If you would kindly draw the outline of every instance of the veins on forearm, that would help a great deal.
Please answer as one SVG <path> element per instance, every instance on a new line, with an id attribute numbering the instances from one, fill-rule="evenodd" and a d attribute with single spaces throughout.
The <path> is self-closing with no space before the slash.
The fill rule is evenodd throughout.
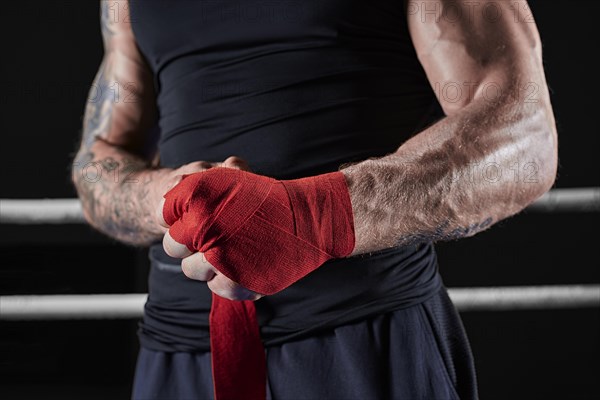
<path id="1" fill-rule="evenodd" d="M 471 236 L 516 213 L 548 189 L 547 172 L 531 182 L 513 174 L 513 165 L 534 164 L 541 171 L 550 171 L 548 157 L 549 140 L 543 112 L 533 108 L 529 109 L 515 105 L 511 112 L 497 113 L 489 112 L 488 108 L 465 110 L 455 116 L 445 118 L 403 144 L 396 153 L 379 159 L 368 160 L 342 170 L 348 179 L 355 220 L 357 244 L 355 254 L 406 244 L 451 240 Z M 490 171 L 497 173 L 489 177 Z"/>
<path id="2" fill-rule="evenodd" d="M 495 221 L 492 211 L 486 215 L 485 207 L 475 207 L 465 210 L 464 206 L 472 203 L 469 199 L 468 190 L 457 190 L 447 164 L 430 160 L 425 168 L 414 162 L 401 162 L 397 157 L 393 156 L 388 158 L 367 161 L 344 170 L 349 180 L 350 194 L 353 206 L 357 243 L 355 254 L 401 245 L 412 245 L 426 242 L 447 241 L 471 236 L 491 226 Z"/>

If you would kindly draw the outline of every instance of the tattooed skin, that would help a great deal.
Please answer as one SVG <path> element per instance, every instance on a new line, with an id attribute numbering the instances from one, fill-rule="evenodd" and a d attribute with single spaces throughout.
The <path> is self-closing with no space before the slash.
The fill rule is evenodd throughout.
<path id="1" fill-rule="evenodd" d="M 84 138 L 86 146 L 91 146 L 96 137 L 106 137 L 110 127 L 112 116 L 112 109 L 115 101 L 111 97 L 110 83 L 106 76 L 112 75 L 111 67 L 104 62 L 100 66 L 99 71 L 90 91 L 86 108 L 84 120 Z"/>
<path id="2" fill-rule="evenodd" d="M 112 237 L 131 244 L 144 245 L 160 239 L 162 232 L 157 228 L 152 211 L 154 205 L 149 203 L 150 186 L 153 182 L 153 175 L 149 173 L 141 175 L 137 172 L 149 170 L 146 162 L 123 155 L 119 158 L 118 154 L 102 159 L 95 157 L 93 152 L 85 152 L 75 159 L 73 174 L 76 188 L 83 205 L 87 218 L 96 228 Z"/>
<path id="3" fill-rule="evenodd" d="M 446 241 L 455 240 L 471 236 L 483 230 L 492 225 L 493 220 L 491 216 L 480 222 L 471 224 L 463 227 L 455 227 L 453 228 L 451 223 L 448 219 L 434 230 L 427 230 L 419 231 L 401 238 L 399 240 L 397 244 L 401 246 L 408 245 L 414 245 L 429 242 Z"/>
<path id="4" fill-rule="evenodd" d="M 115 74 L 115 62 L 128 62 L 130 58 L 115 61 L 114 40 L 117 34 L 117 20 L 109 7 L 117 7 L 118 3 L 111 3 L 104 1 L 101 5 L 101 27 L 105 49 L 105 56 L 90 91 L 84 117 L 81 146 L 73 164 L 73 179 L 87 219 L 94 227 L 112 237 L 127 243 L 138 245 L 146 245 L 161 238 L 163 232 L 156 224 L 153 215 L 155 205 L 150 202 L 151 187 L 157 175 L 156 171 L 150 169 L 148 160 L 137 156 L 121 147 L 111 144 L 111 135 L 118 135 L 133 129 L 145 129 L 141 124 L 131 126 L 123 124 L 117 126 L 115 114 L 120 111 L 121 120 L 140 121 L 144 104 L 131 103 L 123 104 L 110 86 L 120 81 Z"/>
<path id="5" fill-rule="evenodd" d="M 148 204 L 149 187 L 152 183 L 152 174 L 137 175 L 136 172 L 144 171 L 148 168 L 145 162 L 124 156 L 117 160 L 118 155 L 101 159 L 94 158 L 94 152 L 86 152 L 75 159 L 73 174 L 76 187 L 89 221 L 98 229 L 112 237 L 133 244 L 147 244 L 160 238 L 162 232 L 156 228 L 152 213 L 145 210 L 151 209 L 152 205 Z"/>
<path id="6" fill-rule="evenodd" d="M 472 93 L 454 102 L 435 92 L 446 116 L 403 143 L 397 151 L 385 157 L 365 161 L 342 169 L 347 181 L 354 214 L 356 245 L 354 254 L 371 252 L 406 243 L 455 239 L 470 236 L 518 212 L 549 189 L 555 180 L 557 164 L 557 140 L 553 114 L 544 75 L 539 36 L 533 24 L 513 20 L 508 8 L 499 16 L 500 22 L 467 19 L 455 24 L 442 19 L 423 21 L 416 15 L 408 14 L 408 25 L 416 53 L 431 84 L 443 82 L 475 82 Z M 151 129 L 147 110 L 155 106 L 152 74 L 136 47 L 130 26 L 125 26 L 124 4 L 111 0 L 102 4 L 101 20 L 105 49 L 104 60 L 95 80 L 86 109 L 81 149 L 75 161 L 74 179 L 87 219 L 101 231 L 128 243 L 147 244 L 162 237 L 162 233 L 153 221 L 154 210 L 160 170 L 149 170 L 148 161 L 125 149 L 140 148 L 139 133 Z M 535 182 L 513 178 L 513 165 L 536 165 L 538 176 Z M 523 101 L 521 82 L 529 82 L 540 88 L 535 102 Z M 137 97 L 135 102 L 120 101 L 113 87 L 129 88 Z M 485 86 L 492 83 L 501 89 L 496 97 L 486 96 Z M 489 179 L 490 165 L 499 172 L 498 179 Z M 499 2 L 498 7 L 509 7 L 509 3 Z M 448 0 L 444 4 L 456 3 Z"/>
<path id="7" fill-rule="evenodd" d="M 100 162 L 102 166 L 105 170 L 110 172 L 118 169 L 119 165 L 119 164 L 114 158 L 110 157 L 108 157 Z"/>

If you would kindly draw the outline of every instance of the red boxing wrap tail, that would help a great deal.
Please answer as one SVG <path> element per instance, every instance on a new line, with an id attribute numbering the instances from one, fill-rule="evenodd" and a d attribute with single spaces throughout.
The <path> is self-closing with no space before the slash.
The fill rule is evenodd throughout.
<path id="1" fill-rule="evenodd" d="M 268 295 L 281 291 L 317 268 L 330 259 L 345 257 L 352 253 L 355 243 L 352 208 L 345 177 L 340 171 L 308 178 L 281 181 L 234 169 L 214 168 L 209 170 L 185 176 L 183 181 L 165 195 L 164 218 L 171 227 L 169 233 L 177 242 L 185 244 L 191 251 L 203 252 L 206 258 L 217 270 L 230 279 L 255 292 Z M 264 400 L 266 374 L 264 352 L 260 339 L 253 302 L 234 302 L 213 295 L 210 323 L 211 345 L 216 400 L 227 400 L 241 398 L 252 400 Z"/>
<path id="2" fill-rule="evenodd" d="M 211 363 L 215 400 L 237 400 L 241 399 L 254 400 L 266 400 L 266 359 L 260 336 L 255 307 L 253 301 L 234 301 L 223 298 L 213 293 L 212 298 L 212 305 L 209 318 L 210 331 Z"/>

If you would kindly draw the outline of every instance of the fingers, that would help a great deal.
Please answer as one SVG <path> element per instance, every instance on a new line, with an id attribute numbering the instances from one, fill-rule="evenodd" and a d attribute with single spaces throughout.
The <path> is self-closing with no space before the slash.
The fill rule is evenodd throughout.
<path id="1" fill-rule="evenodd" d="M 162 210 L 162 215 L 164 222 L 169 225 L 172 225 L 183 216 L 190 196 L 198 184 L 200 173 L 195 173 L 192 174 L 178 176 L 179 180 L 174 187 L 173 187 L 163 195 L 164 203 L 161 198 L 159 210 Z"/>
<path id="2" fill-rule="evenodd" d="M 204 253 L 197 252 L 183 259 L 181 265 L 183 272 L 188 278 L 196 280 L 205 281 L 209 281 L 215 277 L 218 272 L 206 259 Z"/>
<path id="3" fill-rule="evenodd" d="M 171 235 L 170 230 L 163 236 L 163 247 L 166 253 L 170 256 L 176 258 L 184 258 L 191 255 L 193 252 L 184 244 L 177 242 Z M 180 223 L 178 220 L 173 226 Z"/>
<path id="4" fill-rule="evenodd" d="M 181 201 L 180 196 L 175 193 L 177 190 L 176 188 L 181 184 L 184 177 L 190 175 L 207 170 L 215 166 L 214 163 L 203 161 L 198 161 L 183 165 L 169 174 L 162 185 L 162 198 L 159 206 L 156 212 L 155 217 L 160 226 L 167 227 L 181 216 Z M 167 208 L 165 211 L 165 198 L 168 198 Z M 193 186 L 186 189 L 192 190 Z"/>
<path id="5" fill-rule="evenodd" d="M 254 301 L 259 299 L 264 296 L 245 288 L 231 280 L 221 273 L 217 273 L 211 280 L 207 282 L 209 289 L 219 296 L 232 300 L 250 300 Z"/>
<path id="6" fill-rule="evenodd" d="M 223 167 L 229 168 L 233 168 L 242 170 L 246 171 L 250 171 L 250 167 L 246 161 L 236 156 L 231 156 L 226 159 L 222 164 Z"/>
<path id="7" fill-rule="evenodd" d="M 222 162 L 218 162 L 198 161 L 187 164 L 177 169 L 176 173 L 181 175 L 186 174 L 191 174 L 196 172 L 200 172 L 215 167 L 219 167 L 234 168 L 244 170 L 250 170 L 248 163 L 243 159 L 239 157 L 235 156 L 231 156 Z"/>
<path id="8" fill-rule="evenodd" d="M 211 264 L 207 260 L 204 253 L 197 252 L 184 258 L 181 263 L 182 271 L 188 278 L 207 282 L 208 287 L 219 296 L 232 300 L 257 300 L 263 296 L 245 288 L 223 275 Z"/>
<path id="9" fill-rule="evenodd" d="M 157 211 L 157 219 L 162 227 L 169 228 L 169 222 L 173 222 L 171 228 L 165 235 L 163 239 L 163 247 L 169 256 L 183 259 L 181 264 L 183 272 L 188 278 L 201 281 L 206 281 L 209 288 L 219 296 L 232 300 L 258 300 L 262 295 L 245 288 L 223 275 L 211 264 L 207 261 L 205 255 L 199 252 L 193 252 L 184 244 L 178 242 L 171 236 L 171 231 L 177 231 L 181 220 L 173 221 L 166 221 L 164 211 L 165 204 L 168 200 L 163 198 Z M 248 163 L 239 157 L 232 156 L 220 163 L 212 163 L 201 161 L 187 164 L 177 170 L 178 175 L 172 180 L 169 190 L 181 183 L 183 176 L 203 171 L 215 167 L 231 168 L 246 171 L 250 170 Z"/>
<path id="10" fill-rule="evenodd" d="M 177 196 L 169 196 L 173 189 L 178 186 L 186 175 L 194 174 L 198 172 L 202 172 L 214 167 L 223 167 L 249 171 L 249 164 L 244 160 L 235 156 L 231 156 L 221 163 L 213 163 L 205 161 L 198 161 L 186 164 L 174 171 L 176 174 L 169 177 L 164 187 L 164 193 L 159 206 L 156 212 L 155 217 L 161 227 L 167 228 L 181 216 L 179 212 L 172 213 L 178 210 L 177 205 L 179 200 Z M 166 219 L 165 211 L 166 197 L 169 197 L 167 208 L 169 217 Z"/>
<path id="11" fill-rule="evenodd" d="M 204 171 L 213 167 L 217 164 L 205 161 L 197 161 L 190 163 L 186 164 L 177 169 L 176 172 L 179 175 L 184 175 Z"/>

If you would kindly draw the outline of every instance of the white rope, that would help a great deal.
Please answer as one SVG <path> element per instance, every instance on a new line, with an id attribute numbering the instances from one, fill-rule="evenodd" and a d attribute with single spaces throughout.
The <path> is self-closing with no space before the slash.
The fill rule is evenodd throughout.
<path id="1" fill-rule="evenodd" d="M 0 320 L 81 319 L 125 319 L 141 317 L 147 294 L 104 294 L 100 295 L 44 295 L 0 296 Z"/>
<path id="2" fill-rule="evenodd" d="M 104 294 L 102 295 L 52 295 L 0 296 L 0 320 L 44 320 L 67 319 L 124 319 L 141 318 L 147 294 Z M 461 311 L 496 311 L 520 309 L 547 309 L 600 307 L 600 285 L 571 285 L 565 286 L 482 287 L 478 288 L 457 288 L 449 289 L 449 294 L 455 305 Z"/>
<path id="3" fill-rule="evenodd" d="M 568 285 L 554 286 L 526 286 L 504 287 L 458 288 L 449 289 L 450 296 L 457 308 L 461 311 L 477 311 L 481 310 L 492 311 L 523 309 L 546 309 L 569 308 L 600 307 L 600 285 Z"/>
<path id="4" fill-rule="evenodd" d="M 78 199 L 0 199 L 0 222 L 14 224 L 57 224 L 80 223 L 84 222 L 81 205 Z"/>
<path id="5" fill-rule="evenodd" d="M 0 222 L 11 224 L 55 224 L 78 223 L 84 222 L 81 206 L 78 199 L 0 199 Z M 544 195 L 528 207 L 526 210 L 542 212 L 581 212 L 600 211 L 600 186 L 590 188 L 554 189 Z"/>
<path id="6" fill-rule="evenodd" d="M 594 187 L 591 188 L 554 189 L 546 193 L 527 208 L 528 211 L 551 212 L 583 212 L 600 211 L 600 187 Z"/>

